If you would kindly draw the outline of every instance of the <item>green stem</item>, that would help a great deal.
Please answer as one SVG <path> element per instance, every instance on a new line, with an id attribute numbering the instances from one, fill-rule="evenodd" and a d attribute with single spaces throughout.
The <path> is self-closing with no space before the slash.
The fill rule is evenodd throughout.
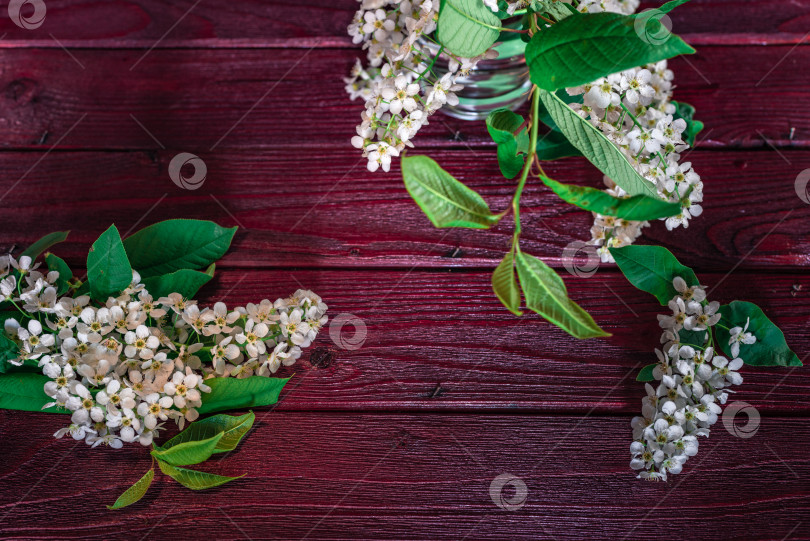
<path id="1" fill-rule="evenodd" d="M 515 220 L 515 238 L 521 233 L 520 215 L 520 199 L 526 182 L 533 163 L 537 142 L 539 119 L 539 105 L 540 97 L 538 88 L 534 86 L 532 100 L 530 138 L 529 149 L 519 182 L 514 195 L 512 204 Z"/>

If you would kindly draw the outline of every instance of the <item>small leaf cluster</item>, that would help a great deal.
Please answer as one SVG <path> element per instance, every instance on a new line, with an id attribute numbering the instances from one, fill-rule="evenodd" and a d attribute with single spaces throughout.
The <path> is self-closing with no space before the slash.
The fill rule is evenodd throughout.
<path id="1" fill-rule="evenodd" d="M 223 476 L 183 467 L 203 463 L 215 454 L 233 451 L 254 424 L 255 415 L 252 411 L 240 416 L 234 416 L 222 414 L 196 421 L 183 431 L 159 446 L 153 444 L 152 457 L 157 461 L 159 468 L 163 473 L 189 489 L 198 490 L 216 487 L 244 476 Z M 121 495 L 108 509 L 115 510 L 130 506 L 144 497 L 154 478 L 155 471 L 153 466 L 134 484 Z"/>

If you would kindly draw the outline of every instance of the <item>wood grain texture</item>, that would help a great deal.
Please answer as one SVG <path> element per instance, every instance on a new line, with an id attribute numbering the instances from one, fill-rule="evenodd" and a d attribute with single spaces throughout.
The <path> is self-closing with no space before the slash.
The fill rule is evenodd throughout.
<path id="1" fill-rule="evenodd" d="M 588 238 L 589 214 L 565 205 L 544 188 L 530 183 L 524 194 L 522 248 L 561 269 L 570 293 L 613 337 L 579 342 L 535 316 L 513 317 L 490 292 L 489 276 L 512 236 L 508 218 L 493 231 L 435 230 L 406 194 L 396 165 L 389 175 L 367 173 L 363 159 L 348 145 L 363 104 L 347 100 L 341 79 L 361 52 L 344 35 L 356 1 L 47 0 L 47 19 L 38 30 L 21 30 L 0 12 L 0 251 L 22 246 L 53 230 L 72 229 L 71 239 L 54 250 L 80 272 L 89 244 L 114 221 L 123 234 L 164 218 L 208 218 L 241 228 L 214 281 L 201 291 L 201 303 L 242 304 L 308 287 L 323 295 L 332 316 L 351 313 L 366 325 L 365 341 L 352 350 L 353 326 L 326 328 L 302 361 L 282 374 L 296 373 L 276 408 L 257 411 L 258 423 L 237 451 L 204 467 L 215 473 L 248 477 L 201 494 L 183 489 L 160 475 L 144 501 L 115 514 L 104 509 L 150 466 L 146 450 L 134 445 L 113 453 L 49 437 L 67 420 L 60 416 L 0 411 L 0 539 L 651 539 L 810 539 L 809 376 L 806 369 L 742 368 L 745 381 L 733 398 L 750 403 L 762 414 L 760 429 L 751 439 L 736 438 L 718 424 L 682 474 L 666 485 L 637 482 L 628 466 L 629 421 L 640 409 L 643 385 L 633 380 L 639 367 L 652 362 L 660 333 L 655 316 L 663 308 L 606 264 L 590 279 L 575 278 L 562 271 L 561 251 L 569 242 Z M 645 242 L 666 245 L 697 272 L 721 303 L 739 298 L 758 303 L 781 328 L 801 359 L 810 355 L 810 273 L 810 208 L 796 194 L 795 178 L 810 165 L 810 49 L 807 37 L 810 1 L 693 0 L 672 13 L 673 29 L 699 48 L 698 55 L 672 61 L 677 83 L 676 99 L 694 104 L 707 127 L 690 159 L 706 184 L 705 213 L 687 229 L 668 234 L 659 222 L 645 232 Z M 437 115 L 417 138 L 414 153 L 429 154 L 499 210 L 507 206 L 514 184 L 501 179 L 484 123 L 467 123 Z M 167 177 L 167 164 L 179 151 L 200 154 L 209 169 L 205 185 L 197 191 L 181 190 Z M 527 484 L 527 504 L 516 512 L 501 511 L 490 498 L 490 482 L 501 473 L 515 474 Z M 546 171 L 560 181 L 597 186 L 601 176 L 582 159 L 551 163 Z"/>
<path id="2" fill-rule="evenodd" d="M 493 415 L 450 415 L 281 413 L 257 414 L 257 424 L 235 452 L 204 467 L 208 471 L 223 474 L 249 472 L 247 478 L 198 494 L 181 488 L 159 473 L 144 501 L 112 514 L 104 508 L 150 466 L 146 451 L 133 445 L 116 452 L 89 449 L 82 443 L 48 437 L 61 425 L 58 417 L 32 413 L 28 418 L 0 411 L 0 433 L 4 441 L 26 431 L 29 444 L 5 450 L 0 470 L 4 490 L 0 494 L 0 536 L 11 539 L 108 539 L 114 531 L 129 539 L 186 539 L 203 533 L 210 539 L 431 539 L 612 539 L 687 538 L 692 539 L 807 539 L 810 534 L 810 459 L 792 450 L 799 441 L 808 441 L 810 430 L 805 420 L 764 417 L 753 438 L 739 439 L 717 426 L 708 440 L 701 440 L 700 453 L 686 464 L 685 471 L 667 484 L 637 481 L 628 466 L 629 418 Z M 512 513 L 496 507 L 489 493 L 493 478 L 506 472 L 518 477 L 526 484 L 526 505 Z M 504 497 L 512 498 L 515 489 L 505 488 Z M 33 435 L 30 420 L 38 421 Z"/>
<path id="3" fill-rule="evenodd" d="M 0 214 L 0 250 L 26 246 L 50 231 L 73 229 L 68 241 L 58 247 L 57 253 L 82 265 L 89 245 L 114 221 L 124 235 L 156 221 L 177 217 L 208 219 L 240 227 L 234 246 L 219 266 L 246 268 L 269 267 L 495 267 L 512 240 L 512 216 L 491 231 L 434 228 L 407 194 L 396 165 L 390 174 L 369 173 L 353 151 L 338 147 L 320 149 L 311 160 L 288 150 L 201 152 L 209 173 L 202 188 L 190 192 L 176 186 L 165 171 L 175 152 L 52 152 L 45 157 L 31 152 L 1 152 L 0 205 L 15 212 Z M 741 268 L 807 267 L 810 263 L 810 207 L 798 197 L 793 183 L 799 172 L 810 165 L 810 151 L 737 153 L 699 150 L 687 155 L 705 182 L 705 212 L 687 228 L 668 232 L 661 221 L 644 230 L 646 242 L 668 246 L 687 265 L 724 272 L 737 265 Z M 560 268 L 563 250 L 571 241 L 590 239 L 591 214 L 564 203 L 542 184 L 531 181 L 523 195 L 523 249 Z M 424 149 L 444 167 L 483 195 L 497 212 L 509 207 L 514 183 L 501 177 L 492 148 L 467 150 Z M 565 159 L 547 165 L 547 173 L 560 181 L 600 187 L 602 175 L 583 159 Z"/>
<path id="4" fill-rule="evenodd" d="M 354 0 L 310 0 L 306 2 L 246 0 L 236 3 L 223 0 L 120 0 L 101 2 L 94 0 L 47 0 L 47 16 L 42 26 L 34 30 L 25 30 L 13 24 L 5 14 L 0 19 L 0 32 L 5 34 L 0 47 L 88 47 L 120 48 L 237 47 L 320 47 L 331 46 L 352 47 L 345 29 L 359 4 Z M 687 6 L 678 8 L 671 15 L 673 30 L 693 44 L 730 44 L 797 43 L 807 36 L 809 0 L 797 0 L 781 3 L 777 12 L 765 2 L 734 0 L 692 0 Z M 644 2 L 640 9 L 657 8 L 662 2 Z"/>
<path id="5" fill-rule="evenodd" d="M 198 153 L 237 148 L 263 150 L 283 148 L 293 150 L 306 149 L 306 162 L 313 163 L 323 148 L 345 148 L 347 156 L 357 155 L 348 144 L 362 111 L 362 101 L 350 101 L 344 90 L 343 78 L 362 51 L 358 49 L 204 50 L 152 50 L 145 58 L 140 50 L 74 50 L 71 57 L 62 49 L 9 49 L 0 56 L 0 147 L 38 150 L 59 149 L 168 149 Z M 800 105 L 810 99 L 810 72 L 801 68 L 810 62 L 810 47 L 781 45 L 762 47 L 707 46 L 688 59 L 674 59 L 671 64 L 677 75 L 676 99 L 693 104 L 706 128 L 699 138 L 699 147 L 804 148 L 810 144 L 810 110 Z M 482 122 L 472 123 L 435 115 L 414 141 L 417 149 L 445 146 L 461 148 L 493 145 Z"/>
<path id="6" fill-rule="evenodd" d="M 355 324 L 335 324 L 323 330 L 313 347 L 304 353 L 307 361 L 314 353 L 317 367 L 304 361 L 279 373 L 284 376 L 296 374 L 281 408 L 290 411 L 464 411 L 570 413 L 631 414 L 640 412 L 644 386 L 634 380 L 641 367 L 656 362 L 655 352 L 661 332 L 655 315 L 666 311 L 651 296 L 632 287 L 619 273 L 602 271 L 587 280 L 563 273 L 571 297 L 581 304 L 612 337 L 606 339 L 578 341 L 530 312 L 519 319 L 506 311 L 492 293 L 489 272 L 439 272 L 423 270 L 297 270 L 259 271 L 247 269 L 219 272 L 215 280 L 200 292 L 203 305 L 220 299 L 232 306 L 285 296 L 302 287 L 312 289 L 326 300 L 332 320 L 339 315 L 360 320 L 366 329 L 357 338 Z M 810 278 L 806 275 L 767 275 L 736 272 L 726 277 L 712 273 L 699 275 L 709 287 L 719 284 L 710 297 L 723 303 L 742 298 L 758 304 L 785 333 L 792 348 L 805 361 L 810 354 L 810 338 L 805 331 L 810 320 Z M 810 375 L 806 369 L 744 367 L 745 382 L 734 397 L 749 402 L 765 413 L 776 415 L 807 415 L 810 411 Z"/>

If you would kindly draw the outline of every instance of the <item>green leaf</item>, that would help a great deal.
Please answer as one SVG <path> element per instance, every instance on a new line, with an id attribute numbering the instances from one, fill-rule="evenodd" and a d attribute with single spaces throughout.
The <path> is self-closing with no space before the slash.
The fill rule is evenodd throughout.
<path id="1" fill-rule="evenodd" d="M 681 212 L 681 206 L 677 203 L 669 203 L 657 198 L 653 198 L 643 195 L 637 195 L 625 198 L 617 198 L 603 191 L 594 188 L 564 184 L 541 175 L 541 180 L 557 194 L 563 200 L 586 210 L 609 216 L 636 221 L 646 221 L 675 215 Z"/>
<path id="2" fill-rule="evenodd" d="M 239 416 L 220 414 L 193 422 L 189 427 L 158 447 L 159 450 L 165 450 L 186 442 L 204 440 L 218 434 L 222 435 L 213 451 L 219 453 L 233 450 L 253 425 L 256 417 L 252 412 Z"/>
<path id="3" fill-rule="evenodd" d="M 659 198 L 656 188 L 652 183 L 641 176 L 630 163 L 625 155 L 594 126 L 588 121 L 580 116 L 555 94 L 540 90 L 540 98 L 547 111 L 561 132 L 585 157 L 618 185 L 631 195 L 643 194 L 655 198 Z"/>
<path id="4" fill-rule="evenodd" d="M 538 117 L 542 123 L 549 127 L 552 131 L 560 132 L 560 129 L 549 113 L 545 106 L 541 101 L 538 108 Z M 563 103 L 570 105 L 575 103 L 582 104 L 584 96 L 584 94 L 573 95 L 569 95 L 565 89 L 561 89 L 554 93 Z"/>
<path id="5" fill-rule="evenodd" d="M 480 0 L 442 0 L 437 25 L 437 40 L 451 52 L 458 56 L 470 58 L 482 54 L 496 42 L 500 33 L 501 22 L 495 14 Z"/>
<path id="6" fill-rule="evenodd" d="M 186 298 L 190 298 L 194 297 L 200 288 L 212 279 L 212 275 L 205 272 L 187 269 L 181 269 L 172 273 L 159 276 L 154 276 L 141 279 L 149 293 L 155 298 L 164 297 L 171 293 L 175 292 L 179 293 Z"/>
<path id="7" fill-rule="evenodd" d="M 631 284 L 643 291 L 650 293 L 656 297 L 661 305 L 667 305 L 670 300 L 678 294 L 673 284 L 673 280 L 677 275 L 684 279 L 688 286 L 695 286 L 700 284 L 692 269 L 681 264 L 669 250 L 660 246 L 629 245 L 624 247 L 610 248 L 610 252 L 622 272 Z"/>
<path id="8" fill-rule="evenodd" d="M 683 54 L 693 54 L 695 50 L 663 26 L 653 13 L 649 11 L 634 15 L 625 15 L 605 12 L 569 17 L 535 34 L 526 48 L 526 58 L 532 82 L 541 88 L 548 91 L 587 84 L 601 77 Z"/>
<path id="9" fill-rule="evenodd" d="M 505 256 L 493 273 L 491 281 L 494 292 L 503 305 L 514 314 L 519 316 L 523 313 L 520 309 L 521 301 L 520 290 L 518 284 L 514 266 L 514 251 L 510 250 Z"/>
<path id="10" fill-rule="evenodd" d="M 545 134 L 537 141 L 536 154 L 539 160 L 544 161 L 551 161 L 566 157 L 581 156 L 581 151 L 573 145 L 568 140 L 562 133 L 552 130 Z"/>
<path id="11" fill-rule="evenodd" d="M 409 193 L 436 228 L 453 227 L 484 229 L 496 224 L 502 216 L 492 214 L 488 206 L 481 196 L 454 178 L 440 167 L 435 161 L 426 156 L 408 156 L 402 158 L 401 165 L 405 186 Z"/>
<path id="12" fill-rule="evenodd" d="M 523 117 L 504 107 L 493 111 L 489 114 L 486 121 L 487 129 L 492 139 L 497 145 L 497 154 L 499 166 L 502 173 L 508 179 L 514 178 L 522 169 L 525 162 L 525 155 L 528 151 L 529 141 L 528 131 L 525 127 L 515 134 L 522 125 L 524 121 Z"/>
<path id="13" fill-rule="evenodd" d="M 516 259 L 516 265 L 520 283 L 524 293 L 527 307 L 567 332 L 577 338 L 586 338 L 610 336 L 596 324 L 589 314 L 568 297 L 564 282 L 555 271 L 538 259 L 517 250 Z"/>
<path id="14" fill-rule="evenodd" d="M 8 362 L 8 361 L 19 358 L 19 349 L 16 343 L 11 340 L 1 329 L 0 332 L 0 374 L 4 373 L 17 367 Z M 3 317 L 2 321 L 0 321 L 0 327 L 4 325 L 6 320 L 10 317 Z"/>
<path id="15" fill-rule="evenodd" d="M 669 13 L 673 9 L 688 2 L 690 0 L 672 0 L 667 2 L 658 8 L 657 11 L 664 13 Z M 656 9 L 653 9 L 654 12 Z"/>
<path id="16" fill-rule="evenodd" d="M 152 467 L 147 473 L 120 496 L 112 506 L 106 506 L 110 510 L 116 510 L 130 505 L 140 500 L 146 493 L 154 477 L 154 470 Z"/>
<path id="17" fill-rule="evenodd" d="M 49 253 L 45 255 L 45 261 L 49 271 L 55 271 L 59 272 L 59 277 L 56 282 L 57 294 L 61 296 L 69 290 L 69 280 L 74 276 L 71 270 L 64 260 L 53 254 Z"/>
<path id="18" fill-rule="evenodd" d="M 44 393 L 44 384 L 52 380 L 40 373 L 26 372 L 12 372 L 0 374 L 0 409 L 55 413 L 71 413 L 67 410 L 61 410 L 54 406 L 43 410 L 43 406 L 54 401 Z"/>
<path id="19" fill-rule="evenodd" d="M 692 105 L 682 102 L 678 102 L 672 99 L 671 103 L 676 106 L 676 111 L 673 115 L 674 119 L 682 119 L 686 122 L 687 126 L 682 135 L 685 142 L 692 146 L 694 146 L 697 135 L 704 127 L 704 123 L 694 119 L 695 109 Z"/>
<path id="20" fill-rule="evenodd" d="M 747 321 L 750 321 L 747 332 L 751 332 L 756 338 L 756 342 L 752 344 L 740 344 L 739 356 L 743 359 L 746 364 L 757 366 L 802 366 L 800 359 L 788 346 L 783 333 L 764 313 L 756 304 L 742 301 L 735 301 L 720 307 L 719 312 L 722 317 L 721 322 L 730 329 L 734 327 L 744 328 Z M 714 327 L 718 344 L 725 354 L 731 358 L 729 341 L 730 335 L 729 331 L 719 326 Z"/>
<path id="21" fill-rule="evenodd" d="M 211 277 L 213 277 L 215 272 L 216 267 L 216 263 L 212 263 L 206 268 L 207 269 L 203 272 Z"/>
<path id="22" fill-rule="evenodd" d="M 212 455 L 220 440 L 223 436 L 225 432 L 220 432 L 210 437 L 200 440 L 191 440 L 176 444 L 168 448 L 157 448 L 151 451 L 152 456 L 158 459 L 169 463 L 176 466 L 181 466 L 197 464 L 207 460 Z"/>
<path id="23" fill-rule="evenodd" d="M 158 464 L 162 472 L 171 477 L 184 486 L 193 490 L 200 490 L 215 487 L 245 476 L 232 477 L 222 476 L 184 468 L 176 467 L 158 459 Z"/>
<path id="24" fill-rule="evenodd" d="M 62 232 L 53 232 L 46 235 L 38 240 L 23 251 L 21 256 L 28 256 L 35 260 L 50 247 L 58 243 L 65 241 L 71 231 L 64 231 Z"/>
<path id="25" fill-rule="evenodd" d="M 93 243 L 87 258 L 87 272 L 91 296 L 96 300 L 103 303 L 110 297 L 114 297 L 118 295 L 129 286 L 133 278 L 132 269 L 118 231 L 113 224 Z"/>
<path id="26" fill-rule="evenodd" d="M 261 376 L 252 376 L 244 379 L 230 378 L 212 378 L 204 382 L 211 387 L 211 393 L 202 393 L 202 406 L 196 409 L 201 414 L 230 410 L 235 410 L 274 404 L 278 401 L 279 393 L 290 378 L 272 378 Z"/>
<path id="27" fill-rule="evenodd" d="M 650 382 L 655 380 L 653 375 L 653 371 L 656 367 L 658 363 L 654 363 L 643 367 L 637 376 L 635 381 L 644 382 Z"/>
<path id="28" fill-rule="evenodd" d="M 223 256 L 229 247 L 237 228 L 224 228 L 211 221 L 184 219 L 174 219 L 156 223 L 141 230 L 126 238 L 124 244 L 132 266 L 144 278 L 168 274 L 181 269 L 199 269 L 207 266 Z"/>

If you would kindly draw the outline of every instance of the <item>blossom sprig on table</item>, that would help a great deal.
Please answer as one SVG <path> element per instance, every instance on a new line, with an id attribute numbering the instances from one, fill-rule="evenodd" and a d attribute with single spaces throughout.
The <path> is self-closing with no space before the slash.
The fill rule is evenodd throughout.
<path id="1" fill-rule="evenodd" d="M 731 360 L 715 353 L 712 327 L 719 324 L 719 302 L 707 302 L 704 288 L 694 286 L 688 288 L 683 278 L 677 275 L 672 282 L 678 293 L 668 304 L 673 313 L 657 316 L 663 331 L 661 339 L 663 350 L 654 350 L 659 360 L 652 373 L 658 387 L 646 384 L 647 395 L 643 401 L 642 416 L 632 419 L 634 441 L 631 445 L 631 468 L 640 471 L 638 478 L 653 480 L 666 480 L 668 474 L 679 474 L 689 457 L 696 455 L 699 447 L 698 436 L 708 437 L 712 425 L 716 423 L 728 396 L 727 387 L 742 384 L 742 376 L 737 372 L 743 365 L 743 359 L 736 357 Z M 753 344 L 757 341 L 755 335 L 735 326 L 730 332 L 730 343 L 739 354 L 739 343 Z M 682 339 L 680 334 L 688 334 L 690 338 Z M 699 343 L 688 343 L 691 338 Z"/>
<path id="2" fill-rule="evenodd" d="M 400 156 L 404 186 L 435 227 L 492 228 L 511 211 L 515 222 L 511 247 L 491 277 L 494 293 L 511 312 L 520 316 L 522 304 L 579 339 L 609 336 L 586 311 L 569 298 L 562 279 L 542 261 L 520 250 L 520 202 L 528 181 L 544 182 L 563 200 L 595 214 L 590 243 L 602 261 L 612 261 L 610 248 L 633 244 L 651 220 L 664 220 L 667 229 L 688 225 L 690 219 L 701 214 L 702 181 L 682 157 L 702 127 L 690 105 L 672 101 L 672 75 L 666 59 L 696 52 L 660 22 L 667 12 L 688 0 L 672 0 L 656 10 L 634 14 L 638 1 L 504 0 L 360 0 L 361 7 L 349 28 L 350 35 L 368 51 L 369 69 L 358 61 L 346 86 L 351 96 L 365 99 L 362 121 L 351 143 L 369 157 L 368 169 L 388 171 L 393 157 Z M 494 213 L 483 198 L 428 157 L 404 155 L 418 129 L 427 123 L 428 116 L 444 105 L 456 106 L 465 76 L 484 65 L 479 62 L 493 56 L 499 41 L 518 51 L 522 42 L 531 83 L 529 115 L 525 118 L 504 107 L 490 112 L 485 124 L 497 148 L 497 160 L 503 177 L 517 180 L 510 207 Z M 607 190 L 563 184 L 548 177 L 541 162 L 582 155 L 602 171 Z"/>
<path id="3" fill-rule="evenodd" d="M 731 386 L 741 385 L 743 379 L 739 372 L 744 364 L 759 366 L 801 366 L 801 362 L 786 344 L 783 333 L 765 315 L 760 308 L 751 303 L 738 301 L 722 306 L 716 301 L 709 301 L 704 287 L 700 286 L 693 271 L 679 263 L 666 249 L 655 246 L 629 246 L 610 250 L 623 273 L 633 285 L 656 296 L 670 311 L 657 317 L 662 330 L 661 349 L 654 350 L 659 361 L 642 369 L 637 380 L 644 381 L 647 394 L 642 401 L 642 415 L 632 419 L 633 441 L 630 446 L 631 468 L 637 471 L 640 479 L 666 481 L 669 474 L 680 474 L 688 459 L 698 453 L 699 437 L 708 437 L 712 426 L 717 422 L 728 400 Z"/>
<path id="4" fill-rule="evenodd" d="M 313 292 L 299 288 L 292 296 L 229 309 L 222 301 L 204 309 L 191 297 L 213 274 L 213 265 L 205 273 L 186 268 L 154 276 L 168 262 L 199 266 L 212 263 L 226 250 L 235 229 L 227 230 L 209 222 L 180 220 L 156 223 L 122 242 L 113 225 L 95 242 L 88 258 L 88 281 L 75 280 L 65 262 L 52 254 L 46 254 L 46 268 L 37 262 L 38 248 L 17 258 L 10 255 L 0 257 L 0 289 L 3 305 L 11 309 L 3 313 L 5 334 L 0 337 L 0 408 L 42 410 L 70 412 L 71 424 L 55 433 L 57 438 L 69 435 L 94 447 L 103 444 L 119 449 L 127 441 L 150 446 L 169 420 L 182 427 L 204 412 L 273 403 L 287 379 L 269 378 L 282 366 L 292 366 L 327 321 L 327 305 Z M 135 250 L 142 246 L 163 247 L 166 253 L 142 255 Z M 146 278 L 128 262 L 142 262 Z M 36 379 L 38 369 L 46 376 Z"/>

